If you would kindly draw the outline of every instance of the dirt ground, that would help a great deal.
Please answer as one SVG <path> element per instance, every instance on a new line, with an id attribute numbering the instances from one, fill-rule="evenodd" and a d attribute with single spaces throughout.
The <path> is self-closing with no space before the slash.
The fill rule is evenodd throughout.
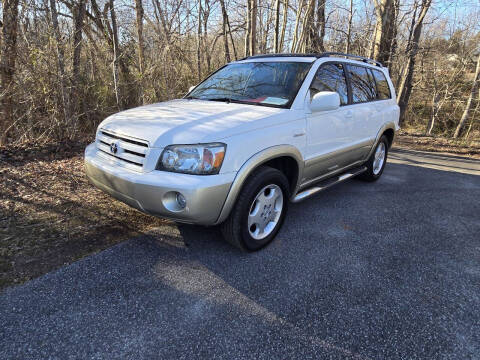
<path id="1" fill-rule="evenodd" d="M 115 200 L 93 187 L 86 179 L 83 169 L 83 150 L 86 143 L 78 143 L 74 145 L 50 145 L 42 147 L 23 146 L 19 147 L 0 148 L 0 289 L 9 286 L 21 283 L 75 261 L 85 256 L 98 252 L 124 240 L 170 222 L 143 214 Z M 395 147 L 432 151 L 447 152 L 471 157 L 480 158 L 480 144 L 463 144 L 458 141 L 402 133 L 396 137 Z"/>

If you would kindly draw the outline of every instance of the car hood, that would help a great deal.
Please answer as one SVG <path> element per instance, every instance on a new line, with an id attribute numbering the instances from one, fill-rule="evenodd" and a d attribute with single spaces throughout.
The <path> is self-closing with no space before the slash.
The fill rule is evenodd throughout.
<path id="1" fill-rule="evenodd" d="M 145 140 L 153 147 L 163 147 L 170 144 L 181 144 L 202 143 L 218 141 L 239 133 L 254 130 L 255 128 L 267 126 L 273 120 L 274 116 L 287 110 L 278 108 L 212 101 L 179 99 L 130 109 L 110 116 L 99 125 L 99 129 L 112 131 L 117 134 Z M 253 121 L 262 119 L 263 121 Z"/>

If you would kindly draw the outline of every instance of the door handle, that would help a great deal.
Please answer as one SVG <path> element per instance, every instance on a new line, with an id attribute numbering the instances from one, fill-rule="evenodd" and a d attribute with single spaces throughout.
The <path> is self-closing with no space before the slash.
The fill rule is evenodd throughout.
<path id="1" fill-rule="evenodd" d="M 306 133 L 305 131 L 298 131 L 294 133 L 293 136 L 296 137 L 304 136 Z"/>
<path id="2" fill-rule="evenodd" d="M 350 110 L 346 112 L 345 115 L 346 118 L 352 118 L 353 116 L 353 112 L 354 111 Z"/>

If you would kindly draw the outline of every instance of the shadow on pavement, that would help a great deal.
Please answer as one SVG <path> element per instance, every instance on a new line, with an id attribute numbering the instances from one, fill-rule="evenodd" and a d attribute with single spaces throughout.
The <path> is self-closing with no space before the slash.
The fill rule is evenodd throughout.
<path id="1" fill-rule="evenodd" d="M 146 358 L 331 358 L 335 359 L 464 358 L 474 357 L 480 353 L 480 295 L 480 221 L 480 182 L 477 176 L 389 163 L 383 177 L 373 185 L 351 180 L 298 204 L 292 204 L 284 226 L 273 243 L 261 251 L 249 254 L 240 252 L 223 242 L 217 229 L 184 225 L 160 227 L 147 236 L 131 240 L 16 288 L 7 289 L 0 297 L 0 317 L 5 322 L 0 329 L 0 357 L 64 357 L 68 355 L 83 358 L 127 357 Z"/>

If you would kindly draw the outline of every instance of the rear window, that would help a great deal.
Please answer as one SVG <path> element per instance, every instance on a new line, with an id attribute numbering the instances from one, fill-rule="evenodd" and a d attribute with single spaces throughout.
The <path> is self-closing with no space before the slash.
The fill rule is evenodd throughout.
<path id="1" fill-rule="evenodd" d="M 390 88 L 385 76 L 382 71 L 376 70 L 372 70 L 376 82 L 377 90 L 377 99 L 383 100 L 386 99 L 390 99 L 391 95 Z"/>
<path id="2" fill-rule="evenodd" d="M 375 89 L 375 85 L 371 83 L 371 80 L 368 73 L 367 68 L 360 66 L 348 65 L 348 70 L 349 72 L 352 91 L 352 97 L 353 103 L 360 103 L 370 101 L 377 99 L 377 95 Z"/>

